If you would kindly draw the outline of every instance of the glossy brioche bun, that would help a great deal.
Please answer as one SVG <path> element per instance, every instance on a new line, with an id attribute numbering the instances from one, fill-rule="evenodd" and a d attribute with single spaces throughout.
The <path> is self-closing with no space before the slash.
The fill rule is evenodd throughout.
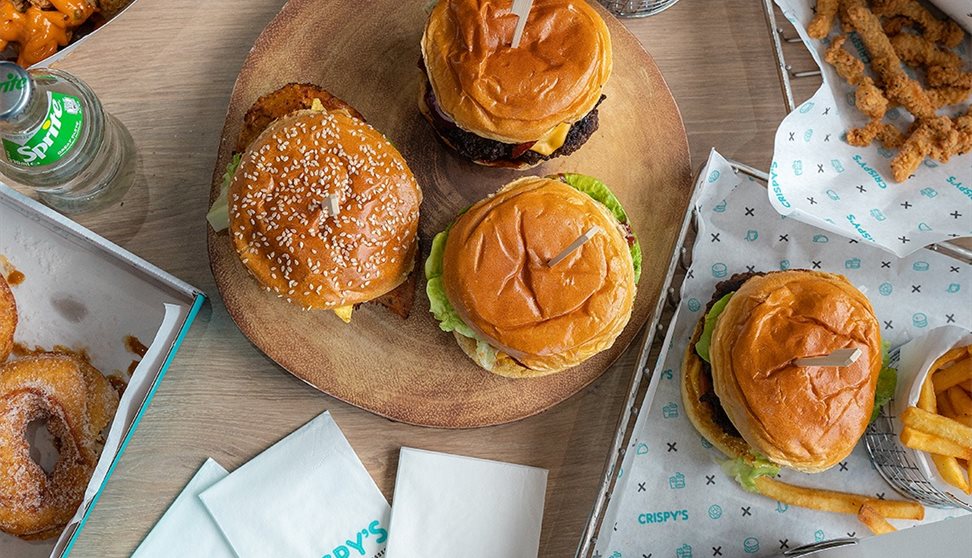
<path id="1" fill-rule="evenodd" d="M 247 269 L 264 287 L 305 308 L 328 309 L 365 302 L 389 292 L 404 281 L 413 268 L 422 191 L 402 157 L 380 132 L 344 111 L 325 112 L 302 109 L 275 121 L 248 146 L 229 188 L 230 229 L 234 245 Z M 322 205 L 330 194 L 338 194 L 340 211 L 336 217 L 325 217 Z"/>
<path id="2" fill-rule="evenodd" d="M 560 181 L 549 178 L 529 177 L 514 181 L 495 194 L 475 204 L 456 220 L 449 232 L 443 255 L 443 284 L 446 296 L 464 322 L 495 348 L 534 373 L 510 370 L 505 375 L 537 375 L 559 371 L 576 365 L 612 345 L 629 320 L 636 290 L 631 254 L 614 216 L 600 203 Z M 602 231 L 551 269 L 546 263 L 594 225 Z"/>
<path id="3" fill-rule="evenodd" d="M 505 143 L 522 143 L 539 140 L 561 123 L 573 123 L 582 118 L 596 106 L 612 68 L 612 51 L 610 34 L 600 14 L 584 0 L 534 0 L 519 47 L 515 49 L 510 46 L 517 19 L 510 11 L 513 2 L 489 0 L 440 0 L 430 14 L 422 40 L 422 50 L 425 66 L 438 104 L 442 111 L 462 128 L 483 137 Z"/>
<path id="4" fill-rule="evenodd" d="M 710 349 L 714 389 L 728 417 L 744 439 L 757 451 L 776 463 L 806 472 L 817 472 L 829 468 L 849 455 L 864 432 L 873 409 L 876 385 L 882 362 L 879 325 L 868 299 L 841 275 L 794 269 L 750 278 L 731 298 L 715 324 Z M 841 348 L 859 348 L 863 354 L 854 364 L 844 367 L 800 367 L 793 364 L 794 359 L 826 355 Z"/>

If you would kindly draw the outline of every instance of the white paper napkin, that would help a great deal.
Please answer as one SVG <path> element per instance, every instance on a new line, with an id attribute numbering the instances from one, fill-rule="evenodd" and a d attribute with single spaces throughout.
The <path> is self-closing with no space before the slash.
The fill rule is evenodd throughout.
<path id="1" fill-rule="evenodd" d="M 830 41 L 811 39 L 805 30 L 813 15 L 813 0 L 775 0 L 788 20 L 792 22 L 823 73 L 824 83 L 814 95 L 785 117 L 776 134 L 771 175 L 770 201 L 779 213 L 845 236 L 873 243 L 899 256 L 909 255 L 924 246 L 955 237 L 972 236 L 972 152 L 952 157 L 946 165 L 928 159 L 916 171 L 914 177 L 900 184 L 891 179 L 890 161 L 894 154 L 876 142 L 868 147 L 851 147 L 843 138 L 847 129 L 865 125 L 868 119 L 854 107 L 854 87 L 846 83 L 823 58 Z M 914 119 L 900 107 L 888 111 L 887 120 L 904 129 Z M 972 39 L 966 37 L 959 50 L 968 70 L 972 70 Z M 951 116 L 965 112 L 967 103 L 942 111 Z M 969 0 L 960 0 L 971 10 Z M 853 49 L 851 39 L 844 47 Z"/>
<path id="2" fill-rule="evenodd" d="M 293 558 L 382 557 L 387 537 L 388 504 L 329 413 L 325 412 L 264 452 L 201 494 L 200 498 L 240 558 L 278 556 Z"/>
<path id="3" fill-rule="evenodd" d="M 537 468 L 402 447 L 394 496 L 387 558 L 461 557 L 466 558 L 536 558 L 538 551 L 547 476 L 547 470 Z"/>
<path id="4" fill-rule="evenodd" d="M 722 471 L 719 462 L 724 459 L 696 430 L 685 416 L 680 389 L 680 365 L 691 336 L 717 283 L 739 272 L 806 268 L 842 274 L 867 293 L 881 324 L 881 338 L 895 347 L 940 325 L 972 326 L 972 305 L 968 304 L 972 280 L 972 267 L 926 249 L 901 260 L 857 239 L 847 239 L 776 214 L 767 200 L 764 186 L 734 171 L 723 157 L 713 151 L 701 178 L 705 182 L 696 204 L 699 226 L 690 269 L 682 288 L 681 299 L 637 421 L 596 548 L 602 558 L 653 556 L 701 557 L 774 556 L 803 544 L 847 536 L 866 537 L 871 535 L 853 516 L 820 512 L 786 505 L 745 491 Z M 782 479 L 797 484 L 892 498 L 899 497 L 874 469 L 861 443 L 847 459 L 830 470 L 812 475 L 783 470 Z M 927 508 L 925 522 L 933 522 L 965 512 Z M 915 522 L 897 522 L 902 528 Z"/>
<path id="5" fill-rule="evenodd" d="M 183 558 L 236 558 L 236 555 L 199 499 L 199 494 L 227 476 L 226 470 L 212 459 L 207 459 L 134 553 L 131 558 L 169 558 L 176 556 Z"/>

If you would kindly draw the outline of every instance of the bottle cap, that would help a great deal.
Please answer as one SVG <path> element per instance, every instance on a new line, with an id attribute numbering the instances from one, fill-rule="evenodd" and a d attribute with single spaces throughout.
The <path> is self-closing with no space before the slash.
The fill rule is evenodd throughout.
<path id="1" fill-rule="evenodd" d="M 33 85 L 26 70 L 13 62 L 5 61 L 0 61 L 0 121 L 12 119 L 24 111 L 28 104 L 32 93 Z"/>

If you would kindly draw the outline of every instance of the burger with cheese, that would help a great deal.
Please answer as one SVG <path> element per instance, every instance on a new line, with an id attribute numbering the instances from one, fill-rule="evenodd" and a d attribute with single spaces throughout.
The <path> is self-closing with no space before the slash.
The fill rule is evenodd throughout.
<path id="1" fill-rule="evenodd" d="M 482 165 L 520 169 L 530 168 L 549 159 L 569 154 L 580 148 L 598 128 L 598 106 L 604 98 L 602 90 L 612 71 L 612 49 L 610 35 L 603 19 L 585 0 L 535 0 L 527 18 L 519 47 L 511 46 L 519 17 L 511 13 L 512 0 L 440 0 L 432 9 L 421 41 L 423 77 L 418 106 L 442 141 L 464 157 Z"/>
<path id="2" fill-rule="evenodd" d="M 546 177 L 526 177 L 513 182 L 467 209 L 444 231 L 436 236 L 425 267 L 431 311 L 444 331 L 452 332 L 464 352 L 485 370 L 508 377 L 536 377 L 558 372 L 576 365 L 611 346 L 629 321 L 641 267 L 641 249 L 619 201 L 603 183 L 584 175 L 564 174 Z M 577 246 L 581 237 L 590 239 Z"/>
<path id="3" fill-rule="evenodd" d="M 246 114 L 235 156 L 225 173 L 222 191 L 208 217 L 215 231 L 229 228 L 230 239 L 249 273 L 267 290 L 307 309 L 330 309 L 348 323 L 355 305 L 376 299 L 405 318 L 411 304 L 414 281 L 410 279 L 417 253 L 417 232 L 422 192 L 403 158 L 382 134 L 368 125 L 353 108 L 315 85 L 290 84 L 259 99 Z"/>
<path id="4" fill-rule="evenodd" d="M 721 452 L 736 461 L 734 475 L 751 490 L 754 475 L 773 475 L 782 466 L 809 473 L 824 471 L 848 457 L 874 415 L 894 392 L 894 370 L 883 367 L 883 353 L 878 322 L 867 298 L 841 275 L 801 270 L 739 274 L 719 284 L 703 319 L 697 326 L 683 361 L 681 387 L 686 414 L 698 431 Z M 859 349 L 859 358 L 845 366 L 815 365 L 805 359 L 830 355 L 839 349 Z"/>

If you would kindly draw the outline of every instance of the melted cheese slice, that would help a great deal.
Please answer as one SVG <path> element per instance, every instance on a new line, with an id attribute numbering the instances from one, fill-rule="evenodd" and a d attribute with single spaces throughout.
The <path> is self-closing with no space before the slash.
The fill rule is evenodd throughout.
<path id="1" fill-rule="evenodd" d="M 340 319 L 346 323 L 350 323 L 352 315 L 354 309 L 353 305 L 344 306 L 335 308 L 334 307 L 333 311 Z"/>
<path id="2" fill-rule="evenodd" d="M 571 126 L 569 123 L 561 123 L 550 131 L 547 135 L 536 142 L 529 150 L 548 156 L 561 147 L 564 143 Z"/>

